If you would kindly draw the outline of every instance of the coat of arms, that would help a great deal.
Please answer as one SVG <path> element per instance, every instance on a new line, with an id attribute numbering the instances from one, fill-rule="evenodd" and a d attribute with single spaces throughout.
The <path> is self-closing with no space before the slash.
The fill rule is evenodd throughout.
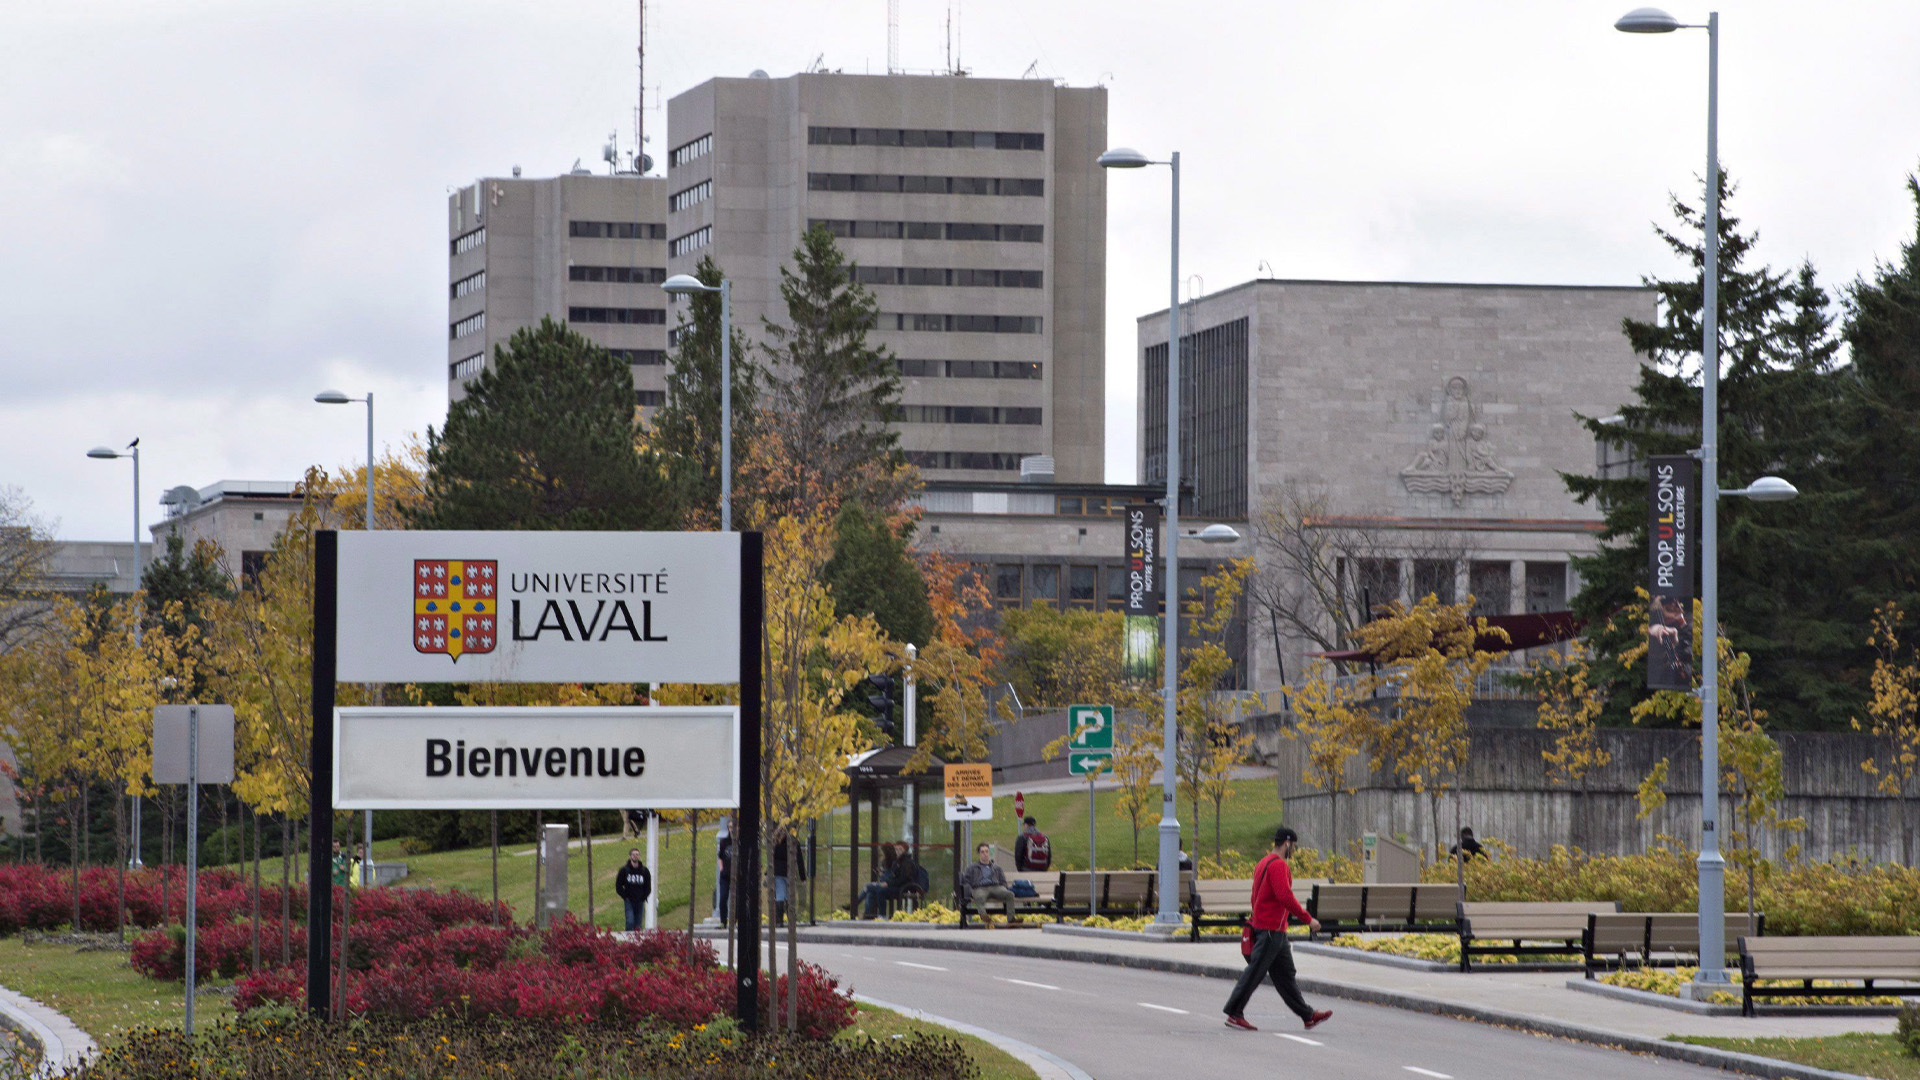
<path id="1" fill-rule="evenodd" d="M 445 654 L 456 662 L 464 653 L 490 653 L 495 648 L 497 560 L 415 560 L 413 641 L 417 652 L 429 654 Z"/>

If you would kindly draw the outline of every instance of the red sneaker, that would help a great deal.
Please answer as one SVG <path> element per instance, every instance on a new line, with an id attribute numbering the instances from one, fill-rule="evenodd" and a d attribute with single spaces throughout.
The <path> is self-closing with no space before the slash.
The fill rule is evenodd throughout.
<path id="1" fill-rule="evenodd" d="M 1329 1019 L 1332 1015 L 1330 1010 L 1315 1011 L 1309 1018 L 1304 1021 L 1305 1030 L 1310 1030 Z"/>
<path id="2" fill-rule="evenodd" d="M 1240 1015 L 1228 1015 L 1225 1020 L 1225 1027 L 1248 1031 L 1257 1031 L 1257 1028 Z"/>

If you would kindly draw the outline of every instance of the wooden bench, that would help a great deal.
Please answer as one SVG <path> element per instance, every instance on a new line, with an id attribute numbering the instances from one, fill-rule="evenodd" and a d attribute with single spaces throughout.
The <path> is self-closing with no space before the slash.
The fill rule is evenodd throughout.
<path id="1" fill-rule="evenodd" d="M 1383 884 L 1361 885 L 1324 883 L 1312 887 L 1307 909 L 1322 925 L 1322 932 L 1452 930 L 1457 927 L 1459 890 L 1455 883 Z"/>
<path id="2" fill-rule="evenodd" d="M 1590 913 L 1582 943 L 1583 960 L 1588 980 L 1594 978 L 1596 971 L 1625 968 L 1631 964 L 1643 966 L 1676 966 L 1699 955 L 1699 919 L 1696 913 Z M 1733 953 L 1732 945 L 1741 937 L 1764 935 L 1764 914 L 1757 914 L 1750 920 L 1746 912 L 1725 913 L 1724 941 Z"/>
<path id="3" fill-rule="evenodd" d="M 1595 901 L 1591 902 L 1459 902 L 1458 907 L 1458 931 L 1460 943 L 1460 971 L 1469 972 L 1473 955 L 1533 956 L 1583 953 L 1582 944 L 1589 914 L 1619 912 L 1619 901 Z M 1482 944 L 1488 942 L 1506 942 L 1502 945 Z"/>
<path id="4" fill-rule="evenodd" d="M 1226 879 L 1210 881 L 1193 880 L 1187 894 L 1187 907 L 1191 923 L 1191 940 L 1198 942 L 1202 926 L 1243 926 L 1251 916 L 1252 879 Z M 1310 905 L 1313 887 L 1332 883 L 1327 879 L 1294 879 L 1293 894 L 1303 907 Z"/>
<path id="5" fill-rule="evenodd" d="M 1151 871 L 1097 871 L 1090 874 L 1086 871 L 1065 871 L 1061 873 L 1056 919 L 1086 914 L 1090 911 L 1103 916 L 1134 916 L 1153 909 L 1158 901 L 1154 886 L 1156 875 Z"/>
<path id="6" fill-rule="evenodd" d="M 1812 936 L 1808 937 L 1740 937 L 1738 947 L 1742 977 L 1743 1016 L 1754 1015 L 1754 997 L 1777 996 L 1920 996 L 1920 936 Z M 1800 986 L 1756 987 L 1760 979 L 1800 981 Z M 1858 981 L 1862 986 L 1814 986 L 1815 979 Z M 1890 979 L 1902 981 L 1892 986 L 1875 984 Z"/>
<path id="7" fill-rule="evenodd" d="M 1014 906 L 1015 913 L 1020 916 L 1030 911 L 1045 913 L 1058 912 L 1063 873 L 1055 871 L 1038 872 L 1027 871 L 1008 875 L 1009 884 L 1016 880 L 1026 880 L 1034 885 L 1037 895 L 1033 897 L 1017 897 Z M 974 904 L 970 897 L 956 897 L 956 904 L 960 919 L 960 927 L 967 927 L 969 913 L 977 913 L 984 917 L 987 912 Z M 990 901 L 988 907 L 998 906 L 999 901 Z"/>

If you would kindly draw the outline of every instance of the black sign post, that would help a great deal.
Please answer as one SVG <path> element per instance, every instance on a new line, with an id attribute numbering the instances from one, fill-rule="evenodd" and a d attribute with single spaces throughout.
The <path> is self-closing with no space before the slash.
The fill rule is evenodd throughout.
<path id="1" fill-rule="evenodd" d="M 749 1034 L 759 1029 L 760 883 L 762 712 L 762 639 L 764 624 L 763 534 L 756 532 L 741 533 L 739 677 L 740 699 L 739 809 L 733 851 L 732 880 L 745 886 L 735 888 L 735 925 L 743 935 L 742 948 L 735 952 L 737 986 L 736 1009 L 739 1026 Z"/>
<path id="2" fill-rule="evenodd" d="M 1651 689 L 1691 690 L 1696 667 L 1692 641 L 1692 608 L 1697 570 L 1699 463 L 1688 455 L 1649 457 L 1648 606 L 1647 686 Z"/>
<path id="3" fill-rule="evenodd" d="M 312 713 L 310 759 L 309 866 L 307 997 L 309 1014 L 324 1019 L 331 1013 L 330 952 L 333 824 L 332 785 L 334 762 L 333 734 L 337 655 L 338 533 L 330 529 L 315 532 L 311 704 Z"/>

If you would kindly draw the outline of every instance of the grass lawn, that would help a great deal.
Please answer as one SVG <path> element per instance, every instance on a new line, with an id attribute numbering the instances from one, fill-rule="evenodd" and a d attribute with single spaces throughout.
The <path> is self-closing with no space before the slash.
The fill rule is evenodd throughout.
<path id="1" fill-rule="evenodd" d="M 115 951 L 80 952 L 70 945 L 25 945 L 19 936 L 0 939 L 0 982 L 65 1014 L 97 1040 L 106 1040 L 116 1033 L 132 1027 L 161 1025 L 180 1026 L 184 1019 L 184 984 L 168 984 L 149 979 L 130 968 L 126 953 Z M 196 999 L 196 1028 L 234 1015 L 228 996 L 203 994 Z M 218 984 L 225 980 L 207 980 L 200 985 Z"/>
<path id="2" fill-rule="evenodd" d="M 859 1017 L 855 1025 L 840 1035 L 842 1039 L 870 1037 L 883 1042 L 895 1036 L 916 1032 L 957 1040 L 980 1069 L 980 1080 L 1033 1080 L 1035 1073 L 1027 1066 L 1003 1051 L 976 1037 L 906 1017 L 893 1011 L 859 1004 Z"/>
<path id="3" fill-rule="evenodd" d="M 1764 1038 L 1746 1039 L 1673 1035 L 1672 1041 L 1681 1042 L 1782 1060 L 1829 1070 L 1888 1080 L 1920 1080 L 1920 1058 L 1907 1053 L 1892 1035 L 1855 1033 L 1817 1038 Z"/>

